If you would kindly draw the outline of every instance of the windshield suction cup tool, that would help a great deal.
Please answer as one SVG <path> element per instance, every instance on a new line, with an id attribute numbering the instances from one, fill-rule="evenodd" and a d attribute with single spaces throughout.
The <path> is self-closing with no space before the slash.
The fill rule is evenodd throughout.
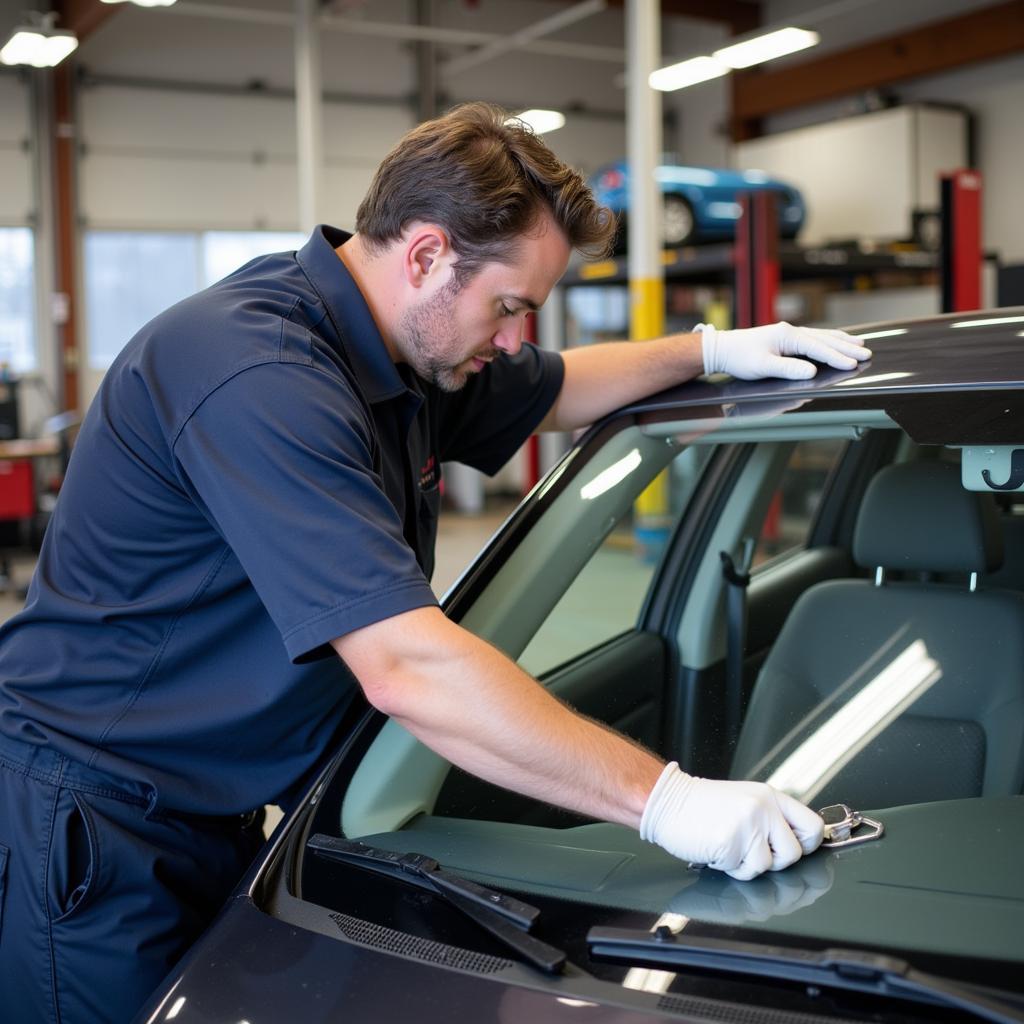
<path id="1" fill-rule="evenodd" d="M 869 818 L 843 804 L 834 804 L 817 811 L 825 823 L 824 838 L 821 847 L 831 849 L 847 847 L 878 839 L 884 835 L 884 825 L 880 821 Z"/>

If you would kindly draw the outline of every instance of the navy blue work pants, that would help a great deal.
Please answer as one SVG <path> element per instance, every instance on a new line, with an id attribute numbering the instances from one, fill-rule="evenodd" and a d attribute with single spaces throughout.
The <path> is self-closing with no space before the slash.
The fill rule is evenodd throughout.
<path id="1" fill-rule="evenodd" d="M 120 790 L 105 776 L 92 777 L 53 752 L 0 737 L 0 1018 L 7 1024 L 126 1024 L 212 919 L 262 844 L 259 825 L 243 826 L 242 819 L 205 819 L 146 814 L 146 802 Z"/>

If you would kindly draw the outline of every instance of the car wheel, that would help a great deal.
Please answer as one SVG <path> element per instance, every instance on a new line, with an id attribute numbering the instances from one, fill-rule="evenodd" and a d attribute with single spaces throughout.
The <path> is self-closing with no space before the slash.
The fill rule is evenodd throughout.
<path id="1" fill-rule="evenodd" d="M 692 207 L 688 201 L 680 196 L 667 194 L 664 198 L 663 239 L 665 245 L 671 247 L 681 246 L 693 240 L 695 233 L 695 221 Z"/>

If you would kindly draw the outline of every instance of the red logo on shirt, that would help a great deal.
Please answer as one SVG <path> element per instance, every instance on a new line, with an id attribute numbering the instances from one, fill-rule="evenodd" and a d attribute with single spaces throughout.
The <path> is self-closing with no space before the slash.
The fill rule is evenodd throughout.
<path id="1" fill-rule="evenodd" d="M 431 455 L 419 472 L 419 485 L 422 491 L 430 490 L 438 485 L 440 476 L 440 467 L 434 455 Z"/>

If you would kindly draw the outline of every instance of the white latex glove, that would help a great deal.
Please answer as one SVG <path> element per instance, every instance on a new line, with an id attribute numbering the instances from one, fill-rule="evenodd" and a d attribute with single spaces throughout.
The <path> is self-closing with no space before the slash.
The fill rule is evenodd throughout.
<path id="1" fill-rule="evenodd" d="M 817 373 L 817 367 L 806 359 L 790 358 L 796 356 L 805 356 L 838 369 L 851 370 L 872 355 L 859 339 L 840 330 L 798 327 L 783 322 L 752 328 L 721 331 L 710 325 L 700 324 L 693 330 L 701 332 L 704 373 L 726 373 L 740 379 L 751 380 L 772 377 L 797 380 L 811 378 Z"/>
<path id="2" fill-rule="evenodd" d="M 655 843 L 682 860 L 718 869 L 739 880 L 750 880 L 766 871 L 786 868 L 821 845 L 825 825 L 819 815 L 791 797 L 763 783 L 709 780 L 685 774 L 675 762 L 667 765 L 648 798 L 640 825 L 640 838 Z"/>

